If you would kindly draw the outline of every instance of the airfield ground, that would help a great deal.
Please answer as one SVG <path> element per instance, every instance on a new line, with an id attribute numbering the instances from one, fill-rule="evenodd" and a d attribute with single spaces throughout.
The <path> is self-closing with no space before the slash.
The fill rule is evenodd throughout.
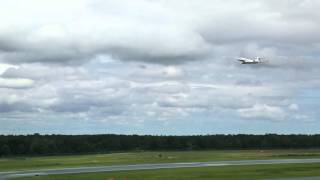
<path id="1" fill-rule="evenodd" d="M 170 169 L 152 170 L 130 171 L 126 171 L 102 173 L 71 174 L 65 175 L 51 175 L 47 176 L 29 177 L 19 178 L 16 180 L 68 180 L 72 179 L 77 180 L 107 180 L 111 178 L 118 180 L 271 180 L 273 179 L 278 180 L 282 178 L 293 178 L 302 177 L 301 180 L 305 179 L 308 180 L 308 177 L 320 177 L 320 163 L 316 164 L 304 164 L 272 165 L 262 165 L 240 166 L 211 167 L 190 168 Z"/>
<path id="2" fill-rule="evenodd" d="M 185 151 L 163 152 L 140 152 L 118 153 L 90 155 L 62 156 L 28 157 L 4 158 L 0 159 L 0 171 L 7 172 L 7 171 L 49 169 L 58 169 L 70 167 L 83 167 L 117 165 L 156 163 L 194 162 L 220 161 L 229 160 L 245 160 L 268 159 L 305 159 L 320 158 L 320 150 L 242 150 L 240 151 Z M 173 180 L 178 179 L 234 179 L 235 176 L 238 179 L 256 179 L 275 178 L 290 177 L 313 176 L 320 176 L 320 163 L 314 163 L 312 164 L 283 164 L 265 165 L 235 166 L 213 167 L 184 168 L 174 169 L 149 170 L 129 171 L 124 171 L 101 173 L 70 174 L 33 177 L 23 177 L 19 179 L 81 179 L 108 179 L 108 177 L 114 177 L 121 180 L 150 179 L 156 179 L 160 180 L 167 179 Z"/>

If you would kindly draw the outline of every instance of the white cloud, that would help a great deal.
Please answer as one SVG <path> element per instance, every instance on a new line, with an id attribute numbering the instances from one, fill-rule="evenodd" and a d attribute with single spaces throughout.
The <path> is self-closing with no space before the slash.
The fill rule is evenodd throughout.
<path id="1" fill-rule="evenodd" d="M 7 11 L 17 3 L 11 2 L 2 4 L 1 9 L 4 18 L 0 18 L 2 24 L 0 27 L 0 49 L 4 51 L 0 55 L 0 61 L 12 62 L 17 63 L 21 62 L 66 63 L 77 64 L 88 61 L 98 55 L 105 54 L 110 55 L 117 59 L 128 60 L 146 61 L 150 62 L 175 64 L 176 62 L 194 59 L 207 54 L 210 47 L 210 45 L 205 42 L 200 35 L 195 32 L 179 27 L 180 23 L 170 22 L 169 15 L 173 12 L 169 9 L 164 9 L 158 14 L 160 18 L 158 22 L 137 16 L 134 11 L 125 11 L 127 2 L 133 5 L 130 9 L 139 8 L 139 4 L 147 7 L 141 8 L 141 13 L 146 17 L 154 16 L 153 10 L 161 9 L 161 4 L 142 1 L 135 3 L 124 1 L 120 3 L 116 1 L 105 2 L 101 1 L 73 1 L 64 5 L 60 2 L 52 1 L 45 3 L 37 1 L 25 2 L 19 2 L 20 6 L 25 7 L 19 11 Z M 20 14 L 26 19 L 32 19 L 32 22 L 21 22 Z M 90 6 L 91 3 L 98 5 Z M 9 27 L 20 27 L 13 29 Z"/>
<path id="2" fill-rule="evenodd" d="M 278 121 L 283 120 L 286 116 L 286 112 L 280 107 L 267 105 L 265 104 L 257 104 L 249 108 L 237 109 L 239 110 L 237 110 L 240 116 L 244 118 L 248 118 L 260 120 L 258 119 L 269 119 Z"/>
<path id="3" fill-rule="evenodd" d="M 290 104 L 288 108 L 293 111 L 295 111 L 299 110 L 299 106 L 296 104 Z"/>
<path id="4" fill-rule="evenodd" d="M 169 66 L 165 68 L 163 72 L 166 76 L 171 77 L 179 77 L 183 75 L 183 71 L 180 69 L 176 67 L 172 66 Z"/>
<path id="5" fill-rule="evenodd" d="M 29 88 L 33 86 L 34 85 L 34 81 L 29 79 L 25 79 L 11 78 L 0 78 L 0 88 Z"/>
<path id="6" fill-rule="evenodd" d="M 0 75 L 4 73 L 7 69 L 12 68 L 17 68 L 17 66 L 15 66 L 8 64 L 0 63 Z"/>

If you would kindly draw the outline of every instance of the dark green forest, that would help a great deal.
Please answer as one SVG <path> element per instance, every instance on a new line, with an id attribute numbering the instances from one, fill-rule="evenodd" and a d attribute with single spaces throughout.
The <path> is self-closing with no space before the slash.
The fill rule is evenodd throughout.
<path id="1" fill-rule="evenodd" d="M 75 154 L 100 153 L 104 153 L 124 151 L 141 151 L 180 150 L 216 150 L 239 149 L 313 149 L 320 148 L 320 135 L 279 135 L 275 134 L 255 135 L 245 135 L 241 134 L 237 135 L 216 135 L 182 136 L 161 136 L 139 135 L 115 135 L 111 134 L 101 135 L 44 135 L 35 134 L 31 135 L 0 135 L 0 156 L 35 155 L 52 155 Z"/>

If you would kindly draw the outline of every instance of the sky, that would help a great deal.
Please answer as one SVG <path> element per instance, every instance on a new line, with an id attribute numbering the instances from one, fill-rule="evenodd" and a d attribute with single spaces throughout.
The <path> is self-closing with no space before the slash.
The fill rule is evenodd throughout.
<path id="1" fill-rule="evenodd" d="M 105 134 L 110 133 L 125 134 L 180 135 L 211 134 L 263 134 L 268 133 L 291 134 L 311 134 L 320 133 L 320 11 L 320 1 L 304 0 L 188 0 L 61 0 L 0 0 L 0 134 Z M 258 56 L 264 58 L 265 64 L 242 65 L 235 59 L 240 56 L 252 58 Z"/>

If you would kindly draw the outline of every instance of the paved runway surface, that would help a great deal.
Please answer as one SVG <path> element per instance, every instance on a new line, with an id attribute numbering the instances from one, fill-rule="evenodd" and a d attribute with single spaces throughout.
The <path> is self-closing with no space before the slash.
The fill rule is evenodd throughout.
<path id="1" fill-rule="evenodd" d="M 127 165 L 109 166 L 88 167 L 70 168 L 57 169 L 35 170 L 3 172 L 0 173 L 0 179 L 2 180 L 17 177 L 35 176 L 38 175 L 42 176 L 43 175 L 62 174 L 85 173 L 99 172 L 120 171 L 139 170 L 162 169 L 175 168 L 198 167 L 223 166 L 238 165 L 248 165 L 271 164 L 282 164 L 305 163 L 320 163 L 320 159 L 276 159 L 272 160 L 250 160 L 228 161 L 222 161 L 202 162 L 180 163 L 172 163 L 150 164 Z"/>
<path id="2" fill-rule="evenodd" d="M 320 180 L 320 177 L 300 177 L 298 178 L 288 178 L 274 179 L 265 179 L 268 180 Z"/>

